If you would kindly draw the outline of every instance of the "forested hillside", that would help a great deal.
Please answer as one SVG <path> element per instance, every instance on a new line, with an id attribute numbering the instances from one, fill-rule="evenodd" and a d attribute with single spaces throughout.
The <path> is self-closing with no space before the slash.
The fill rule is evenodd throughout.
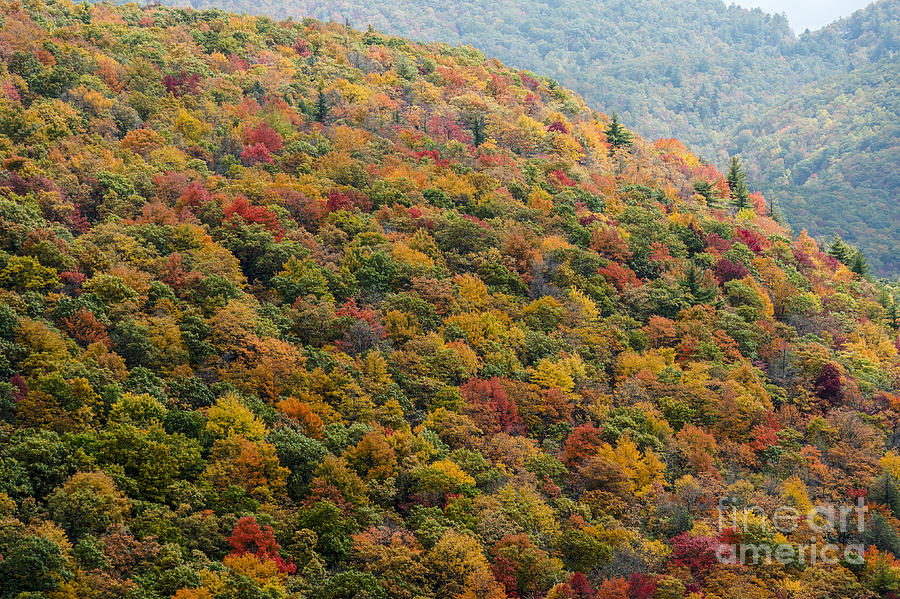
<path id="1" fill-rule="evenodd" d="M 858 256 L 838 243 L 829 255 L 807 235 L 794 236 L 770 217 L 765 197 L 750 192 L 739 163 L 721 174 L 673 139 L 649 142 L 547 78 L 504 65 L 470 48 L 426 44 L 309 19 L 282 22 L 218 11 L 2 0 L 0 15 L 0 598 L 295 599 L 708 599 L 893 597 L 900 583 L 900 344 L 895 289 L 859 277 Z M 849 528 L 826 514 L 849 506 L 866 516 Z"/>
<path id="2" fill-rule="evenodd" d="M 802 90 L 783 105 L 742 123 L 735 133 L 732 148 L 752 157 L 751 179 L 768 178 L 767 187 L 793 223 L 805 226 L 821 235 L 834 231 L 864 247 L 883 273 L 900 273 L 900 255 L 898 241 L 900 234 L 900 163 L 900 61 L 895 60 L 859 67 L 848 76 L 834 78 Z"/>
<path id="3" fill-rule="evenodd" d="M 732 154 L 742 154 L 762 191 L 785 197 L 781 209 L 797 231 L 806 228 L 816 239 L 830 239 L 835 230 L 862 248 L 879 273 L 896 275 L 900 269 L 895 239 L 900 220 L 900 178 L 895 161 L 900 152 L 895 126 L 899 120 L 897 52 L 900 47 L 900 1 L 883 0 L 821 31 L 794 37 L 785 19 L 712 0 L 610 0 L 545 2 L 538 0 L 473 0 L 453 3 L 434 0 L 361 0 L 261 2 L 241 0 L 189 0 L 194 7 L 223 8 L 287 17 L 313 17 L 377 29 L 422 40 L 469 44 L 511 65 L 547 75 L 582 94 L 597 109 L 620 112 L 623 121 L 650 139 L 677 137 L 707 160 L 724 165 Z M 891 126 L 876 129 L 871 118 Z M 834 134 L 824 139 L 818 134 L 822 129 Z"/>

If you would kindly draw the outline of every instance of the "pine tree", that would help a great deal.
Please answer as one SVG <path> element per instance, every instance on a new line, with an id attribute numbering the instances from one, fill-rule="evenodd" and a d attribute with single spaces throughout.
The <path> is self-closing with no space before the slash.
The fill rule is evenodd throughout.
<path id="1" fill-rule="evenodd" d="M 474 114 L 470 116 L 470 121 L 473 134 L 473 141 L 475 146 L 478 147 L 485 141 L 484 129 L 485 121 L 483 114 Z"/>
<path id="2" fill-rule="evenodd" d="M 858 249 L 853 254 L 850 263 L 850 270 L 861 277 L 865 276 L 869 270 L 869 266 L 865 257 Z"/>
<path id="3" fill-rule="evenodd" d="M 247 96 L 252 97 L 256 99 L 258 103 L 263 104 L 266 94 L 265 90 L 259 81 L 254 81 L 246 93 Z"/>
<path id="4" fill-rule="evenodd" d="M 842 263 L 847 264 L 852 257 L 852 250 L 849 245 L 845 243 L 837 232 L 835 232 L 832 242 L 827 251 L 828 254 Z"/>
<path id="5" fill-rule="evenodd" d="M 605 132 L 608 141 L 613 149 L 629 147 L 633 145 L 633 134 L 626 129 L 619 122 L 617 113 L 614 112 L 610 123 Z"/>
<path id="6" fill-rule="evenodd" d="M 874 512 L 866 524 L 866 533 L 864 537 L 866 545 L 873 545 L 881 550 L 896 554 L 900 553 L 900 536 L 887 520 L 879 512 Z"/>
<path id="7" fill-rule="evenodd" d="M 729 186 L 731 200 L 738 210 L 751 207 L 749 199 L 749 192 L 746 181 L 746 173 L 739 158 L 735 155 L 731 160 L 726 180 Z"/>
<path id="8" fill-rule="evenodd" d="M 885 471 L 879 478 L 874 481 L 868 491 L 867 499 L 871 502 L 883 505 L 890 509 L 894 516 L 900 515 L 900 489 L 898 489 L 897 481 L 890 473 Z"/>
<path id="9" fill-rule="evenodd" d="M 783 225 L 787 223 L 783 213 L 780 208 L 775 198 L 772 198 L 769 202 L 767 206 L 767 215 L 773 220 L 778 223 Z"/>
<path id="10" fill-rule="evenodd" d="M 713 207 L 719 204 L 719 198 L 713 185 L 707 181 L 696 181 L 693 186 L 694 191 L 704 198 L 708 206 Z"/>
<path id="11" fill-rule="evenodd" d="M 321 123 L 324 123 L 328 112 L 328 108 L 324 86 L 324 82 L 320 81 L 317 90 L 317 97 L 316 120 Z"/>
<path id="12" fill-rule="evenodd" d="M 702 285 L 702 276 L 692 262 L 687 268 L 685 276 L 680 282 L 681 286 L 691 295 L 695 303 L 710 303 L 715 297 L 716 292 L 714 288 L 707 287 Z"/>

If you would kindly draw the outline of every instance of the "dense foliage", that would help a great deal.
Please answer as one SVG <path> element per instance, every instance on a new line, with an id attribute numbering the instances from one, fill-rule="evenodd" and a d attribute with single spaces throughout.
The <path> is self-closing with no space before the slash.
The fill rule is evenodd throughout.
<path id="1" fill-rule="evenodd" d="M 677 137 L 708 159 L 724 166 L 732 154 L 743 154 L 752 175 L 765 193 L 779 196 L 781 208 L 791 224 L 822 241 L 837 232 L 863 249 L 879 273 L 896 275 L 900 270 L 895 240 L 900 214 L 900 162 L 897 52 L 900 48 L 900 1 L 882 0 L 823 30 L 794 37 L 785 19 L 717 0 L 604 0 L 600 1 L 482 0 L 447 2 L 436 0 L 289 0 L 283 3 L 240 0 L 189 0 L 194 7 L 218 7 L 276 16 L 313 17 L 364 27 L 371 22 L 377 29 L 418 39 L 470 44 L 505 63 L 548 75 L 585 96 L 592 105 L 618 108 L 624 122 L 651 139 Z"/>
<path id="2" fill-rule="evenodd" d="M 807 234 L 795 238 L 769 216 L 764 197 L 746 190 L 739 160 L 725 176 L 670 139 L 649 143 L 545 78 L 509 68 L 469 48 L 422 44 L 336 25 L 149 7 L 3 1 L 0 31 L 0 593 L 3 598 L 474 598 L 889 597 L 899 582 L 900 371 L 895 290 L 876 286 L 852 271 L 859 255 L 837 239 L 827 254 Z M 872 511 L 865 530 L 822 536 L 813 519 L 778 537 L 767 524 L 773 508 L 853 503 L 860 497 Z M 716 560 L 721 547 L 749 541 L 761 546 L 858 545 L 867 549 L 840 563 L 728 564 Z M 745 517 L 723 528 L 719 519 L 720 498 Z"/>
<path id="3" fill-rule="evenodd" d="M 900 221 L 900 146 L 900 61 L 894 59 L 856 68 L 850 75 L 833 78 L 801 90 L 782 105 L 747 120 L 735 129 L 731 149 L 751 158 L 754 177 L 765 176 L 767 191 L 778 199 L 778 205 L 792 223 L 808 227 L 811 233 L 824 238 L 832 232 L 838 232 L 861 247 L 881 275 L 887 273 L 895 277 L 900 270 L 900 254 L 897 250 L 898 225 Z"/>

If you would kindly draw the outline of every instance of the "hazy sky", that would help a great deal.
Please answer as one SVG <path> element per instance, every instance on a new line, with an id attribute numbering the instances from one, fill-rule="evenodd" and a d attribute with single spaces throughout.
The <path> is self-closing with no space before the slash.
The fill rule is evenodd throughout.
<path id="1" fill-rule="evenodd" d="M 870 4 L 873 0 L 735 0 L 736 4 L 748 8 L 758 7 L 769 13 L 775 14 L 785 13 L 792 27 L 796 33 L 802 33 L 805 29 L 816 30 L 842 17 L 848 16 L 857 10 Z"/>

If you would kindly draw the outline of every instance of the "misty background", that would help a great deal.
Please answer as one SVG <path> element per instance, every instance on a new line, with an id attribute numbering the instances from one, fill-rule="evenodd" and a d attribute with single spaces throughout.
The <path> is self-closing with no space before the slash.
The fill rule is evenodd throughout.
<path id="1" fill-rule="evenodd" d="M 773 14 L 785 14 L 793 30 L 798 34 L 803 32 L 807 29 L 814 31 L 871 4 L 870 0 L 743 0 L 736 3 L 746 8 L 759 8 L 766 12 Z"/>

